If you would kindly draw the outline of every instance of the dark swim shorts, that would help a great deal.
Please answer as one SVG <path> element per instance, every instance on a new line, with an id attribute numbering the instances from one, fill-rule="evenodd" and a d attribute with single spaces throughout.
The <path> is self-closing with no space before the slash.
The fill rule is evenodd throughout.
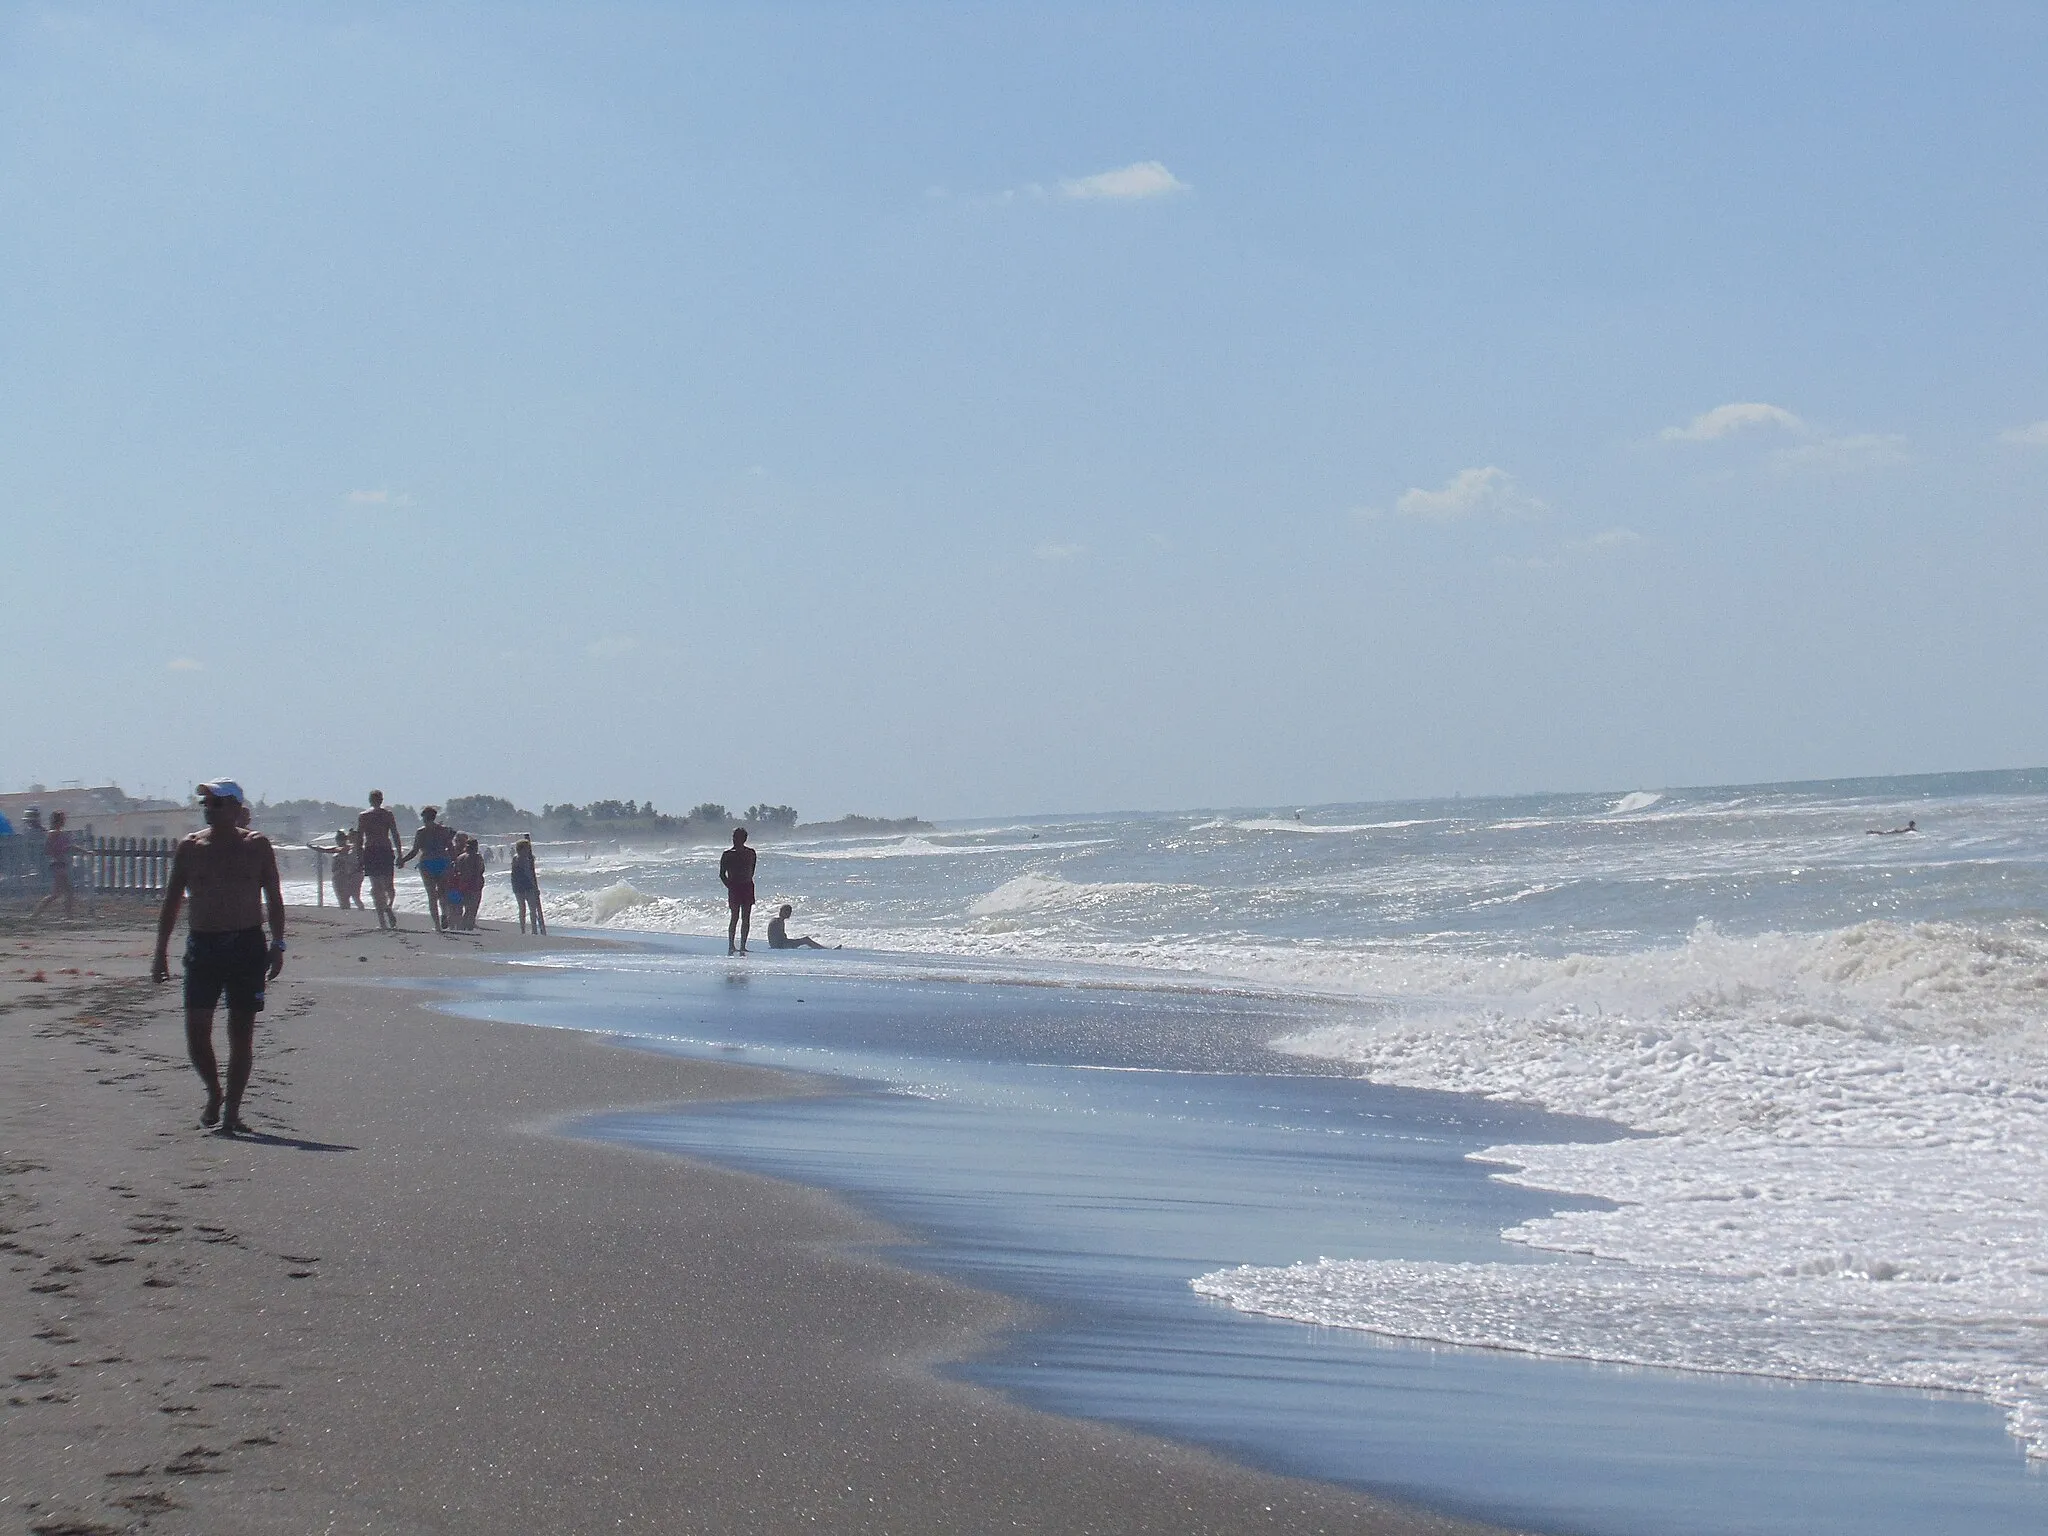
<path id="1" fill-rule="evenodd" d="M 734 882 L 729 887 L 729 903 L 732 908 L 749 907 L 755 903 L 755 889 L 752 882 Z"/>
<path id="2" fill-rule="evenodd" d="M 265 985 L 270 959 L 264 928 L 252 927 L 241 931 L 189 933 L 184 958 L 184 1007 L 213 1010 L 225 992 L 230 1011 L 261 1011 L 265 1005 Z"/>
<path id="3" fill-rule="evenodd" d="M 362 854 L 363 873 L 373 878 L 378 876 L 391 877 L 395 872 L 393 853 L 388 843 L 365 845 Z"/>

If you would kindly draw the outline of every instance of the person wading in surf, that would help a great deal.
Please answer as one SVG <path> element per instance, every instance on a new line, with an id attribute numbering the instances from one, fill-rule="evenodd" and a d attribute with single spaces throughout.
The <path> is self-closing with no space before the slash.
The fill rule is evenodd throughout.
<path id="1" fill-rule="evenodd" d="M 158 984 L 169 979 L 168 947 L 183 903 L 189 901 L 189 930 L 182 968 L 188 1057 L 208 1090 L 200 1125 L 232 1135 L 247 1132 L 239 1111 L 253 1068 L 253 1035 L 257 1014 L 265 1005 L 265 983 L 281 974 L 286 953 L 284 908 L 275 851 L 266 836 L 246 830 L 247 801 L 238 783 L 223 778 L 198 786 L 208 827 L 180 841 L 167 878 L 151 975 Z M 224 993 L 228 1010 L 229 1063 L 224 1093 L 213 1043 L 213 1017 Z M 266 904 L 271 938 L 266 946 L 263 928 Z"/>
<path id="2" fill-rule="evenodd" d="M 523 834 L 514 847 L 511 865 L 511 885 L 519 907 L 520 932 L 527 932 L 530 915 L 533 933 L 544 936 L 546 932 L 537 875 L 537 867 L 530 834 Z"/>
<path id="3" fill-rule="evenodd" d="M 748 834 L 745 828 L 736 828 L 732 835 L 733 845 L 722 853 L 719 865 L 719 879 L 728 892 L 730 914 L 728 940 L 728 953 L 746 954 L 752 907 L 756 899 L 754 881 L 757 852 L 747 845 Z M 736 951 L 734 944 L 735 934 L 738 940 Z"/>

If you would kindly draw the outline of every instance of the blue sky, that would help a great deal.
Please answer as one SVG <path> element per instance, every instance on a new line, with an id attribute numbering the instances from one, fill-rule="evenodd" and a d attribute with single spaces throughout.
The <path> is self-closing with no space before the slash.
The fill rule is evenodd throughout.
<path id="1" fill-rule="evenodd" d="M 794 802 L 808 815 L 1291 803 L 1532 788 L 1609 788 L 2048 763 L 2048 306 L 2048 13 L 2034 7 L 847 6 L 10 6 L 0 13 L 0 516 L 11 573 L 0 628 L 13 676 L 0 779 L 169 785 L 228 771 L 271 796 L 447 795 Z"/>

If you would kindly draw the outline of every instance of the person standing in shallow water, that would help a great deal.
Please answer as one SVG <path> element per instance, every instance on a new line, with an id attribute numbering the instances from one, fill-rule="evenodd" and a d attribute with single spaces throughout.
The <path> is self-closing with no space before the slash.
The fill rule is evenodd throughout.
<path id="1" fill-rule="evenodd" d="M 546 932 L 537 875 L 537 867 L 530 834 L 520 836 L 513 850 L 510 875 L 512 889 L 518 903 L 521 933 L 528 932 L 529 908 L 533 934 L 544 936 Z"/>
<path id="2" fill-rule="evenodd" d="M 394 814 L 384 806 L 381 789 L 369 791 L 369 808 L 359 814 L 357 831 L 361 873 L 369 879 L 380 928 L 398 928 L 395 910 L 395 870 L 402 839 Z"/>
<path id="3" fill-rule="evenodd" d="M 755 899 L 754 880 L 757 856 L 756 851 L 747 845 L 748 834 L 745 828 L 736 828 L 732 835 L 732 846 L 721 855 L 718 877 L 727 890 L 730 913 L 728 937 L 728 953 L 746 953 L 752 910 Z M 733 942 L 737 934 L 737 949 Z"/>
<path id="4" fill-rule="evenodd" d="M 184 957 L 184 998 L 188 1054 L 208 1093 L 200 1124 L 231 1135 L 247 1132 L 239 1111 L 253 1068 L 253 1035 L 257 1014 L 265 1006 L 265 984 L 282 973 L 286 949 L 284 908 L 275 851 L 266 836 L 246 830 L 247 802 L 237 782 L 223 779 L 198 786 L 208 827 L 178 843 L 167 879 L 152 967 L 152 980 L 161 983 L 169 979 L 168 945 L 183 904 L 189 901 L 189 931 Z M 224 994 L 227 1002 L 230 1057 L 224 1092 L 213 1044 L 213 1016 Z M 266 946 L 263 927 L 266 905 L 271 938 Z"/>

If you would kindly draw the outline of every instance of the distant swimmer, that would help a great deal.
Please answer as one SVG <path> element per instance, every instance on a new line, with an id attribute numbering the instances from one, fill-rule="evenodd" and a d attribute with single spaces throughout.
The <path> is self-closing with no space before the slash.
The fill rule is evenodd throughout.
<path id="1" fill-rule="evenodd" d="M 1916 820 L 1909 820 L 1904 826 L 1890 829 L 1868 829 L 1867 835 L 1892 836 L 1917 833 L 1917 827 Z"/>
<path id="2" fill-rule="evenodd" d="M 791 938 L 786 931 L 786 923 L 793 911 L 793 906 L 784 903 L 779 909 L 778 915 L 770 919 L 768 927 L 768 941 L 772 950 L 804 948 L 821 949 L 828 948 L 810 936 Z"/>
<path id="3" fill-rule="evenodd" d="M 357 832 L 362 874 L 369 880 L 380 929 L 398 927 L 395 911 L 395 868 L 403 840 L 394 815 L 384 804 L 383 791 L 374 789 L 368 794 L 369 808 L 359 814 Z"/>
<path id="4" fill-rule="evenodd" d="M 732 836 L 732 846 L 721 854 L 718 872 L 720 881 L 727 889 L 730 912 L 727 953 L 745 954 L 750 927 L 751 909 L 756 899 L 754 882 L 757 854 L 747 843 L 748 834 L 745 828 L 736 828 Z"/>

